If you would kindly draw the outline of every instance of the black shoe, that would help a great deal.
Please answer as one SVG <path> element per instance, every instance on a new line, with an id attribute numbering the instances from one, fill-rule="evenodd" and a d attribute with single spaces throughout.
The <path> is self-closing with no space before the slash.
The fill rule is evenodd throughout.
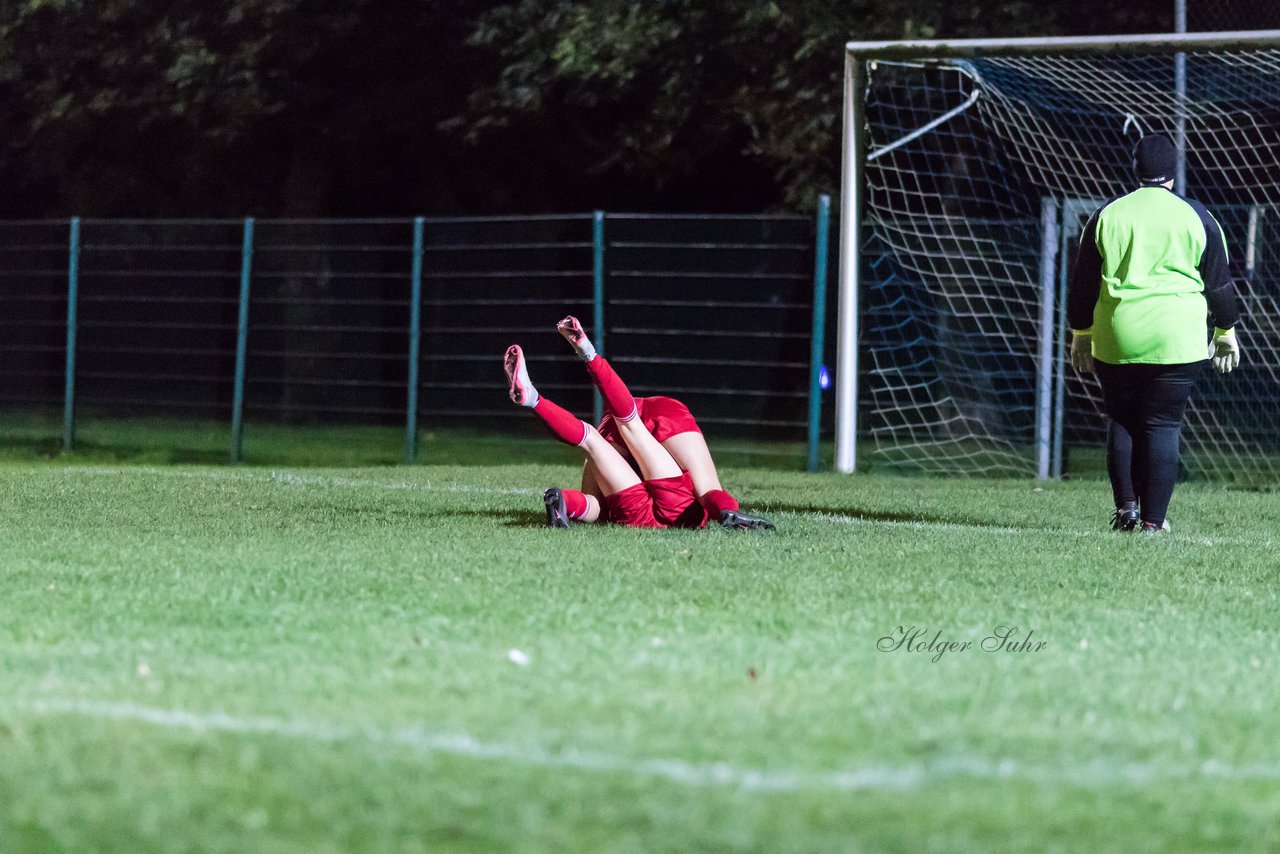
<path id="1" fill-rule="evenodd" d="M 1171 526 L 1167 520 L 1164 520 L 1158 527 L 1155 523 L 1146 521 L 1142 522 L 1140 529 L 1142 533 L 1166 533 L 1171 531 Z"/>
<path id="2" fill-rule="evenodd" d="M 1138 524 L 1141 517 L 1136 505 L 1129 504 L 1115 510 L 1111 520 L 1111 526 L 1113 530 L 1126 532 L 1134 530 Z"/>
<path id="3" fill-rule="evenodd" d="M 760 517 L 749 514 L 741 510 L 723 510 L 719 517 L 719 524 L 727 528 L 737 530 L 775 530 L 775 526 L 770 522 Z"/>
<path id="4" fill-rule="evenodd" d="M 549 488 L 544 493 L 544 501 L 546 510 L 547 526 L 554 528 L 568 528 L 571 524 L 562 490 L 558 488 Z"/>

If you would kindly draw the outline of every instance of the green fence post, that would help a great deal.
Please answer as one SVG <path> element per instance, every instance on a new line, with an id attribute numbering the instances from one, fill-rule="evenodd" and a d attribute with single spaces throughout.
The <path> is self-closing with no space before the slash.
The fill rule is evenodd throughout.
<path id="1" fill-rule="evenodd" d="M 604 226 L 605 212 L 597 210 L 593 215 L 593 314 L 592 335 L 594 346 L 599 354 L 605 355 L 604 298 L 604 255 L 605 251 L 604 234 Z M 600 423 L 603 413 L 603 399 L 597 388 L 593 393 L 593 403 L 594 423 Z"/>
<path id="2" fill-rule="evenodd" d="M 424 244 L 424 217 L 416 217 L 414 221 L 411 278 L 407 398 L 405 463 L 412 466 L 416 459 L 418 426 L 420 342 L 421 326 L 421 298 Z"/>
<path id="3" fill-rule="evenodd" d="M 70 221 L 68 270 L 68 289 L 64 397 L 63 453 L 73 451 L 74 443 L 75 383 L 78 315 L 78 290 L 80 243 L 80 217 L 72 217 Z"/>
<path id="4" fill-rule="evenodd" d="M 238 314 L 231 438 L 230 462 L 234 464 L 242 461 L 243 447 L 243 411 L 244 407 L 248 325 L 254 232 L 254 219 L 250 216 L 244 220 Z"/>
<path id="5" fill-rule="evenodd" d="M 815 257 L 809 398 L 807 472 L 818 472 L 821 416 L 821 370 L 824 357 L 830 209 L 830 195 L 819 195 L 816 223 Z"/>

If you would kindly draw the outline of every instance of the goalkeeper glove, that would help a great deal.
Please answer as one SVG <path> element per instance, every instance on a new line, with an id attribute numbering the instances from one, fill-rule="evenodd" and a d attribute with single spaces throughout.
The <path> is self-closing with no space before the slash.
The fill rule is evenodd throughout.
<path id="1" fill-rule="evenodd" d="M 1070 354 L 1070 361 L 1075 370 L 1082 373 L 1091 373 L 1094 369 L 1094 360 L 1091 349 L 1092 343 L 1092 331 L 1073 331 Z"/>
<path id="2" fill-rule="evenodd" d="M 1224 374 L 1229 373 L 1240 363 L 1240 349 L 1234 328 L 1228 329 L 1215 328 L 1210 355 L 1215 369 Z"/>

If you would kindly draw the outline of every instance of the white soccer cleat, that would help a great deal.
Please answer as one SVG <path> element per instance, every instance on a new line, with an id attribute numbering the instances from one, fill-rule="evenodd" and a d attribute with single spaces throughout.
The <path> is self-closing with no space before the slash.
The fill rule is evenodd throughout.
<path id="1" fill-rule="evenodd" d="M 504 357 L 504 368 L 509 381 L 509 397 L 515 403 L 522 406 L 532 406 L 536 404 L 538 395 L 529 377 L 522 349 L 519 345 L 513 345 L 508 348 Z"/>
<path id="2" fill-rule="evenodd" d="M 584 360 L 589 361 L 596 356 L 596 351 L 577 318 L 573 316 L 567 316 L 557 324 L 557 330 Z"/>
<path id="3" fill-rule="evenodd" d="M 577 347 L 580 341 L 586 339 L 585 332 L 577 318 L 573 316 L 568 316 L 556 324 L 557 331 L 572 345 Z"/>

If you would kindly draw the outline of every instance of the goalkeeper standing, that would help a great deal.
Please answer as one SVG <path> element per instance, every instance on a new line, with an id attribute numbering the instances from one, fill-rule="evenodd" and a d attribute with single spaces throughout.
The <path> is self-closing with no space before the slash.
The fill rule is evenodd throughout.
<path id="1" fill-rule="evenodd" d="M 1139 188 L 1106 202 L 1086 221 L 1068 291 L 1068 320 L 1073 332 L 1070 361 L 1079 372 L 1097 371 L 1108 421 L 1107 466 L 1116 508 L 1111 525 L 1117 530 L 1168 531 L 1165 517 L 1177 476 L 1181 424 L 1189 396 L 1209 354 L 1219 372 L 1227 373 L 1239 364 L 1240 352 L 1235 332 L 1238 315 L 1222 229 L 1202 204 L 1172 193 L 1177 154 L 1171 141 L 1163 135 L 1146 135 L 1135 145 L 1132 162 Z M 1212 314 L 1214 329 L 1211 350 L 1206 351 L 1207 314 Z"/>

